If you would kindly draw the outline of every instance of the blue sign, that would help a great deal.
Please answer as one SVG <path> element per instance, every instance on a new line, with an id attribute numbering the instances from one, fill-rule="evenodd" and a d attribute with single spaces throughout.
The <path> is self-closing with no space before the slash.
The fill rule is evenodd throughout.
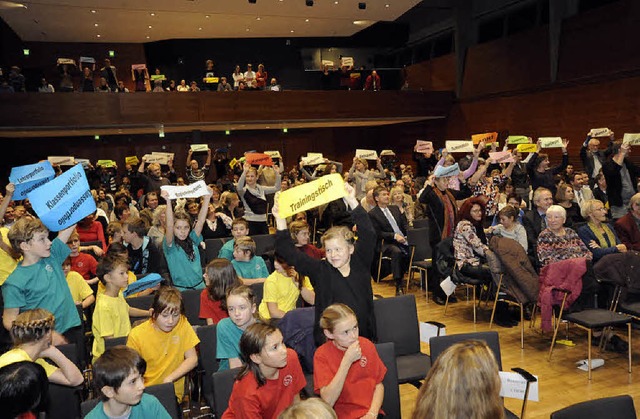
<path id="1" fill-rule="evenodd" d="M 50 162 L 45 160 L 39 163 L 12 168 L 9 178 L 9 181 L 15 185 L 15 190 L 12 199 L 15 200 L 21 200 L 26 199 L 28 194 L 32 191 L 50 181 L 55 177 L 55 172 Z"/>

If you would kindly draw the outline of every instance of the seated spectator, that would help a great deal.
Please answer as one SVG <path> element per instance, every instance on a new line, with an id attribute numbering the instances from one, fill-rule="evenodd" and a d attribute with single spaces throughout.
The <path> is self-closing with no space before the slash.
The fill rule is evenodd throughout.
<path id="1" fill-rule="evenodd" d="M 107 93 L 112 92 L 112 91 L 108 84 L 107 80 L 103 77 L 100 78 L 98 89 L 97 87 L 96 91 L 102 93 Z"/>
<path id="2" fill-rule="evenodd" d="M 86 66 L 83 70 L 83 80 L 81 90 L 83 92 L 94 92 L 95 90 L 93 73 L 91 69 L 87 67 Z"/>
<path id="3" fill-rule="evenodd" d="M 197 82 L 196 81 L 192 81 L 190 85 L 190 90 L 188 91 L 195 92 L 200 92 L 201 90 L 198 86 Z"/>
<path id="4" fill-rule="evenodd" d="M 390 192 L 391 198 L 390 205 L 395 205 L 399 209 L 401 214 L 405 215 L 410 226 L 413 224 L 414 216 L 414 205 L 413 198 L 409 195 L 404 193 L 404 187 L 397 184 L 393 187 Z"/>
<path id="5" fill-rule="evenodd" d="M 500 223 L 487 229 L 492 235 L 504 237 L 512 239 L 518 242 L 524 249 L 526 253 L 528 249 L 528 242 L 525 228 L 517 221 L 517 218 L 519 210 L 510 205 L 507 205 L 496 214 L 500 222 Z"/>
<path id="6" fill-rule="evenodd" d="M 310 417 L 321 419 L 338 419 L 338 418 L 334 410 L 324 401 L 318 397 L 311 397 L 294 403 L 286 409 L 280 414 L 279 419 L 304 419 Z"/>
<path id="7" fill-rule="evenodd" d="M 78 222 L 76 229 L 78 235 L 81 243 L 94 242 L 100 242 L 103 252 L 105 252 L 107 248 L 106 239 L 105 241 L 103 226 L 100 222 L 95 220 L 95 214 L 90 214 Z"/>
<path id="8" fill-rule="evenodd" d="M 499 419 L 504 418 L 504 409 L 502 400 L 500 396 L 501 383 L 498 367 L 493 353 L 484 341 L 471 340 L 454 344 L 445 351 L 436 359 L 420 389 L 413 414 L 413 418 L 420 419 L 463 418 L 486 419 Z"/>
<path id="9" fill-rule="evenodd" d="M 239 65 L 236 65 L 234 71 L 232 75 L 234 82 L 233 86 L 234 90 L 239 90 L 239 85 L 240 81 L 244 81 L 244 74 L 241 70 Z"/>
<path id="10" fill-rule="evenodd" d="M 177 91 L 177 88 L 175 80 L 170 80 L 169 85 L 166 89 L 166 91 L 172 91 L 170 92 Z"/>
<path id="11" fill-rule="evenodd" d="M 558 205 L 551 205 L 546 212 L 546 222 L 547 228 L 539 234 L 537 247 L 538 259 L 542 267 L 555 262 L 568 259 L 579 258 L 585 258 L 592 261 L 592 254 L 574 230 L 563 226 L 566 220 L 566 212 L 564 208 Z"/>
<path id="12" fill-rule="evenodd" d="M 158 273 L 166 280 L 170 279 L 168 268 L 163 254 L 161 249 L 153 244 L 150 238 L 146 235 L 148 228 L 144 221 L 140 218 L 132 218 L 123 223 L 123 237 L 127 247 L 130 268 L 133 273 L 139 277 L 151 273 Z"/>
<path id="13" fill-rule="evenodd" d="M 107 236 L 106 239 L 109 246 L 113 243 L 122 243 L 123 239 L 122 232 L 122 223 L 114 221 L 108 225 L 106 233 Z"/>
<path id="14" fill-rule="evenodd" d="M 38 92 L 41 93 L 54 93 L 55 91 L 54 87 L 43 77 L 41 80 L 41 84 L 38 88 Z"/>
<path id="15" fill-rule="evenodd" d="M 593 194 L 594 198 L 599 200 L 604 203 L 605 207 L 609 212 L 609 206 L 607 192 L 607 186 L 606 179 L 603 173 L 601 171 L 595 178 L 595 185 L 593 189 Z"/>
<path id="16" fill-rule="evenodd" d="M 246 285 L 251 285 L 257 283 L 263 283 L 266 279 L 269 273 L 263 258 L 255 255 L 256 247 L 255 241 L 250 237 L 246 236 L 235 239 L 233 255 L 234 259 L 231 261 L 242 283 Z"/>
<path id="17" fill-rule="evenodd" d="M 459 214 L 460 220 L 457 225 L 454 232 L 453 239 L 454 253 L 457 267 L 462 274 L 470 277 L 482 279 L 491 279 L 491 273 L 486 262 L 486 253 L 489 249 L 487 245 L 487 239 L 482 224 L 484 213 L 484 201 L 479 197 L 473 197 L 464 201 L 460 209 Z"/>
<path id="18" fill-rule="evenodd" d="M 309 226 L 306 221 L 294 221 L 289 224 L 289 231 L 296 247 L 304 253 L 317 260 L 322 260 L 325 256 L 325 251 L 316 247 L 316 246 L 310 243 L 310 235 Z"/>
<path id="19" fill-rule="evenodd" d="M 275 270 L 267 278 L 264 284 L 263 298 L 259 307 L 259 312 L 260 316 L 263 320 L 280 319 L 288 312 L 295 309 L 300 296 L 308 305 L 314 305 L 315 299 L 315 293 L 308 277 L 302 276 L 295 271 L 295 268 L 286 263 L 282 257 L 276 254 L 274 264 Z"/>
<path id="20" fill-rule="evenodd" d="M 71 270 L 71 259 L 69 256 L 62 264 L 63 271 L 73 300 L 75 304 L 83 309 L 90 307 L 95 301 L 95 296 L 93 295 L 93 291 L 89 285 L 79 273 Z"/>
<path id="21" fill-rule="evenodd" d="M 10 70 L 9 77 L 9 83 L 12 87 L 14 92 L 26 92 L 26 81 L 25 76 L 21 73 L 21 69 L 17 66 L 12 66 Z"/>
<path id="22" fill-rule="evenodd" d="M 593 193 L 589 186 L 589 177 L 585 172 L 581 171 L 577 171 L 573 173 L 570 179 L 570 183 L 573 188 L 574 192 L 574 197 L 573 201 L 577 203 L 581 209 L 582 205 L 586 200 L 593 199 Z"/>
<path id="23" fill-rule="evenodd" d="M 629 250 L 640 251 L 640 231 L 639 227 L 640 223 L 640 192 L 631 197 L 627 214 L 622 217 L 615 222 L 615 229 L 621 241 Z"/>
<path id="24" fill-rule="evenodd" d="M 256 82 L 256 74 L 252 69 L 252 64 L 248 63 L 250 64 L 247 64 L 247 70 L 244 74 L 244 79 L 243 79 L 246 85 L 246 89 L 251 90 L 255 89 L 257 87 Z"/>
<path id="25" fill-rule="evenodd" d="M 382 90 L 381 89 L 381 80 L 379 75 L 378 75 L 376 70 L 373 70 L 370 75 L 366 77 L 365 85 L 363 90 L 376 91 Z"/>
<path id="26" fill-rule="evenodd" d="M 266 85 L 266 90 L 271 91 L 280 91 L 282 90 L 281 85 L 277 83 L 277 79 L 275 78 L 271 78 L 270 83 L 267 87 Z"/>
<path id="27" fill-rule="evenodd" d="M 557 187 L 557 191 L 555 195 L 556 202 L 565 209 L 567 216 L 566 227 L 572 227 L 576 224 L 585 222 L 583 217 L 582 217 L 579 205 L 574 201 L 575 197 L 575 194 L 572 186 L 568 184 L 561 184 Z"/>
<path id="28" fill-rule="evenodd" d="M 587 224 L 580 227 L 577 232 L 584 243 L 589 249 L 593 255 L 593 264 L 606 255 L 614 253 L 622 253 L 627 251 L 627 247 L 621 243 L 615 232 L 614 228 L 607 223 L 606 209 L 601 201 L 592 199 L 583 202 L 582 209 L 582 214 L 587 220 Z"/>
<path id="29" fill-rule="evenodd" d="M 232 221 L 231 228 L 231 234 L 233 237 L 232 239 L 225 242 L 223 246 L 219 252 L 218 257 L 227 259 L 231 261 L 233 259 L 235 240 L 249 235 L 249 225 L 247 221 L 243 218 L 237 218 Z"/>
<path id="30" fill-rule="evenodd" d="M 116 89 L 115 92 L 120 93 L 129 93 L 129 90 L 126 86 L 125 88 L 124 82 L 120 80 L 119 82 L 118 80 L 118 84 Z M 138 87 L 139 86 L 136 86 L 136 90 Z M 145 90 L 139 90 L 142 91 L 147 91 Z M 138 91 L 137 89 L 136 91 Z"/>
<path id="31" fill-rule="evenodd" d="M 205 319 L 208 325 L 219 323 L 223 319 L 229 317 L 226 304 L 226 291 L 241 284 L 234 269 L 232 264 L 226 259 L 217 258 L 209 262 L 204 270 L 204 279 L 206 286 L 202 291 L 200 299 L 200 307 L 199 318 Z"/>
<path id="32" fill-rule="evenodd" d="M 240 359 L 240 350 L 239 345 L 240 339 L 246 329 L 257 322 L 255 298 L 252 288 L 244 285 L 237 285 L 228 289 L 226 296 L 226 305 L 229 316 L 220 320 L 216 329 L 217 344 L 216 353 L 216 357 L 219 361 L 219 371 L 225 370 L 242 366 L 242 362 Z"/>
<path id="33" fill-rule="evenodd" d="M 152 225 L 147 234 L 150 239 L 152 240 L 155 245 L 160 247 L 164 238 L 166 230 L 166 205 L 159 205 L 153 212 L 153 216 Z"/>
<path id="34" fill-rule="evenodd" d="M 181 92 L 189 92 L 190 90 L 189 86 L 186 85 L 186 81 L 183 79 L 182 79 L 176 89 L 176 91 Z"/>
<path id="35" fill-rule="evenodd" d="M 539 188 L 534 191 L 533 198 L 534 206 L 532 210 L 526 211 L 522 220 L 527 234 L 528 246 L 528 251 L 529 257 L 534 267 L 539 271 L 540 264 L 537 258 L 537 250 L 538 238 L 541 232 L 547 228 L 546 213 L 549 207 L 553 204 L 553 200 L 551 191 L 545 188 Z"/>
<path id="36" fill-rule="evenodd" d="M 97 262 L 95 258 L 89 254 L 80 252 L 80 242 L 78 233 L 75 230 L 71 235 L 67 243 L 67 244 L 70 249 L 71 269 L 83 276 L 83 277 L 88 284 L 92 285 L 98 283 L 98 278 L 96 277 L 97 269 Z"/>
<path id="37" fill-rule="evenodd" d="M 238 196 L 235 192 L 226 191 L 222 193 L 220 198 L 221 212 L 228 216 L 233 220 L 241 217 L 244 213 L 243 209 L 240 206 L 240 200 Z"/>
<path id="38" fill-rule="evenodd" d="M 0 405 L 3 406 L 3 415 L 7 418 L 12 418 L 25 419 L 42 417 L 45 413 L 46 407 L 48 403 L 48 382 L 46 372 L 42 365 L 28 361 L 19 361 L 0 368 Z"/>

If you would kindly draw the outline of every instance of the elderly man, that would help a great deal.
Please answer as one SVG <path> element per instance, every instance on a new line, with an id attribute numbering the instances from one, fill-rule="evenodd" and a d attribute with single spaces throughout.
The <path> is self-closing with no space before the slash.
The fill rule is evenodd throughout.
<path id="1" fill-rule="evenodd" d="M 605 160 L 603 151 L 599 150 L 600 142 L 599 138 L 592 138 L 588 135 L 587 138 L 583 144 L 580 151 L 580 157 L 584 168 L 589 178 L 590 179 L 594 179 L 601 170 Z M 611 137 L 613 138 L 613 133 L 611 133 Z"/>
<path id="2" fill-rule="evenodd" d="M 543 186 L 534 191 L 533 200 L 535 207 L 531 210 L 527 211 L 522 219 L 522 223 L 527 233 L 528 249 L 529 257 L 534 267 L 538 268 L 540 267 L 537 255 L 537 250 L 538 238 L 541 232 L 548 227 L 546 219 L 546 213 L 548 209 L 553 203 L 553 197 L 551 191 Z"/>
<path id="3" fill-rule="evenodd" d="M 169 185 L 172 183 L 169 178 L 163 177 L 160 164 L 154 163 L 149 164 L 147 168 L 147 173 L 145 173 L 145 167 L 146 159 L 144 156 L 141 163 L 138 168 L 138 177 L 142 185 L 145 194 L 153 191 L 158 192 L 160 191 L 160 187 L 164 185 Z M 170 174 L 175 177 L 175 172 L 173 168 L 173 161 L 169 159 L 168 164 L 170 170 Z"/>

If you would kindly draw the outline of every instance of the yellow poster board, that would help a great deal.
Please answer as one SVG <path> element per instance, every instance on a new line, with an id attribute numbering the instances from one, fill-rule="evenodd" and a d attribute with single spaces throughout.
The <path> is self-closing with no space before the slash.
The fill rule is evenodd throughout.
<path id="1" fill-rule="evenodd" d="M 335 173 L 330 175 L 323 176 L 311 182 L 294 187 L 278 194 L 279 214 L 281 218 L 285 218 L 300 212 L 309 210 L 316 207 L 343 197 L 346 195 L 343 178 L 340 174 Z"/>

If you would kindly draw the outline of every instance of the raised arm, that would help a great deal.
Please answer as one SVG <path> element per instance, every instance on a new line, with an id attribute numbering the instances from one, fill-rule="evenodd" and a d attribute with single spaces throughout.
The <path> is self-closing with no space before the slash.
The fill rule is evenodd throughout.
<path id="1" fill-rule="evenodd" d="M 212 151 L 209 147 L 207 150 L 207 158 L 205 164 L 205 166 L 209 167 L 211 165 L 212 155 Z"/>
<path id="2" fill-rule="evenodd" d="M 165 226 L 166 224 L 165 233 L 165 240 L 168 247 L 172 246 L 174 235 L 174 214 L 172 204 L 172 200 L 170 199 L 168 191 L 164 190 L 161 190 L 161 197 L 165 199 L 166 203 L 166 217 Z"/>
<path id="3" fill-rule="evenodd" d="M 189 149 L 186 159 L 185 166 L 186 170 L 187 168 L 187 171 L 190 166 L 191 159 L 193 151 L 194 150 Z"/>
<path id="4" fill-rule="evenodd" d="M 245 162 L 243 166 L 243 171 L 238 181 L 236 188 L 237 194 L 241 197 L 244 195 L 245 191 L 245 182 L 246 174 L 251 166 L 249 163 Z"/>
<path id="5" fill-rule="evenodd" d="M 209 205 L 213 192 L 212 188 L 207 188 L 208 192 L 208 195 L 205 195 L 196 223 L 193 229 L 197 236 L 200 236 L 205 223 L 208 212 Z"/>
<path id="6" fill-rule="evenodd" d="M 76 224 L 73 225 L 63 230 L 59 231 L 57 238 L 61 240 L 63 243 L 67 243 L 71 235 L 75 229 L 76 228 Z"/>

